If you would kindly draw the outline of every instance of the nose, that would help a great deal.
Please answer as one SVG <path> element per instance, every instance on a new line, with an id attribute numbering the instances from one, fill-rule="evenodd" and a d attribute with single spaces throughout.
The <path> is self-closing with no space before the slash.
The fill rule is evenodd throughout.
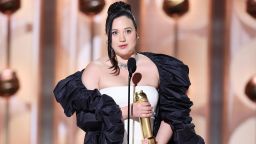
<path id="1" fill-rule="evenodd" d="M 119 41 L 123 42 L 126 41 L 125 34 L 124 33 L 120 33 L 119 37 Z"/>

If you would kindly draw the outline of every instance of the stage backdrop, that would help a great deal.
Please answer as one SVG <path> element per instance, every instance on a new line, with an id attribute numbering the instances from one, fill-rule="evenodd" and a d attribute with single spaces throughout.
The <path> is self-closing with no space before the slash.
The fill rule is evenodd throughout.
<path id="1" fill-rule="evenodd" d="M 133 6 L 139 27 L 138 31 L 140 36 L 138 49 L 142 51 L 148 51 L 167 54 L 178 58 L 188 65 L 190 69 L 191 86 L 188 92 L 188 95 L 194 103 L 192 110 L 192 116 L 196 132 L 205 138 L 206 143 L 210 143 L 211 129 L 211 112 L 215 107 L 211 106 L 211 93 L 210 84 L 211 74 L 215 72 L 209 64 L 216 59 L 210 58 L 212 49 L 209 45 L 211 41 L 211 25 L 217 25 L 216 21 L 211 21 L 212 0 L 189 0 L 189 11 L 176 19 L 167 16 L 162 9 L 163 0 L 126 0 Z M 239 144 L 243 143 L 250 144 L 256 144 L 256 104 L 249 99 L 244 93 L 247 82 L 256 75 L 256 19 L 246 12 L 246 0 L 226 0 L 225 44 L 226 46 L 223 50 L 225 60 L 224 65 L 223 78 L 224 93 L 221 95 L 223 115 L 219 124 L 222 126 L 223 132 L 219 137 L 223 138 L 222 144 Z M 21 85 L 20 89 L 10 100 L 9 137 L 10 144 L 22 143 L 23 144 L 35 144 L 40 143 L 40 127 L 39 122 L 43 118 L 40 114 L 46 105 L 42 100 L 42 87 L 40 84 L 42 80 L 42 64 L 40 61 L 42 57 L 44 48 L 39 45 L 42 41 L 40 30 L 42 22 L 41 18 L 41 9 L 42 5 L 40 0 L 21 0 L 21 7 L 11 18 L 12 23 L 11 28 L 12 35 L 11 40 L 11 66 L 17 73 Z M 78 70 L 82 70 L 90 61 L 99 57 L 106 53 L 106 37 L 104 28 L 105 24 L 107 7 L 116 0 L 106 0 L 106 4 L 102 12 L 93 17 L 89 17 L 78 10 L 78 0 L 56 0 L 56 24 L 52 25 L 55 35 L 55 60 L 54 85 L 61 79 L 62 79 Z M 83 144 L 84 134 L 76 125 L 75 117 L 67 118 L 64 114 L 63 109 L 56 102 L 52 94 L 51 99 L 54 103 L 53 126 L 46 131 L 53 132 L 53 138 L 52 143 L 57 144 Z M 6 58 L 6 49 L 7 21 L 6 16 L 0 13 L 0 72 L 5 68 Z M 6 99 L 0 97 L 0 144 L 3 144 L 6 135 L 5 124 Z M 53 81 L 46 74 L 44 74 L 45 81 Z M 48 58 L 47 55 L 42 58 Z"/>
<path id="2" fill-rule="evenodd" d="M 227 43 L 228 49 L 226 58 L 225 75 L 225 82 L 224 117 L 223 125 L 225 128 L 224 139 L 223 143 L 232 144 L 239 144 L 243 143 L 250 144 L 256 144 L 256 103 L 252 101 L 246 96 L 245 91 L 246 84 L 254 77 L 256 77 L 256 18 L 250 15 L 246 11 L 246 0 L 228 0 L 227 15 L 228 13 L 228 22 L 227 26 L 229 30 L 228 32 L 229 38 L 229 42 Z M 255 11 L 255 5 L 254 8 Z"/>
<path id="3" fill-rule="evenodd" d="M 21 8 L 15 13 L 11 17 L 11 53 L 10 57 L 11 61 L 10 66 L 12 69 L 16 71 L 20 84 L 20 88 L 18 92 L 14 95 L 13 95 L 9 101 L 9 115 L 8 126 L 9 144 L 15 144 L 19 143 L 26 144 L 34 144 L 38 143 L 38 131 L 39 127 L 38 123 L 39 113 L 39 101 L 40 77 L 39 72 L 40 64 L 39 60 L 40 58 L 39 43 L 40 36 L 39 32 L 40 28 L 40 18 L 41 4 L 40 0 L 21 0 Z M 7 17 L 1 13 L 0 16 L 0 72 L 6 68 L 6 63 L 7 57 L 6 53 L 7 47 Z M 6 129 L 5 123 L 6 111 L 6 100 L 0 96 L 0 144 L 4 144 L 6 136 Z"/>
<path id="4" fill-rule="evenodd" d="M 188 12 L 177 21 L 167 16 L 162 9 L 163 0 L 143 0 L 139 1 L 131 0 L 129 2 L 134 9 L 137 20 L 139 24 L 139 28 L 140 44 L 138 48 L 142 51 L 148 51 L 167 54 L 179 58 L 190 67 L 191 86 L 188 93 L 189 97 L 194 101 L 194 105 L 192 111 L 193 122 L 195 123 L 197 132 L 207 140 L 208 119 L 209 101 L 208 82 L 209 78 L 208 73 L 208 45 L 209 5 L 209 0 L 197 1 L 190 1 L 190 7 Z M 57 0 L 57 10 L 56 39 L 56 69 L 55 78 L 56 82 L 68 75 L 73 73 L 78 70 L 82 70 L 90 61 L 97 58 L 106 53 L 106 37 L 104 28 L 106 17 L 107 6 L 115 0 L 108 0 L 102 12 L 92 18 L 82 13 L 78 9 L 78 2 L 69 0 Z M 55 103 L 54 122 L 54 144 L 76 143 L 78 144 L 83 142 L 84 133 L 76 126 L 75 116 L 68 118 L 64 116 L 63 110 L 59 104 Z M 177 38 L 178 47 L 175 47 L 178 53 L 174 53 L 174 40 Z M 175 26 L 177 26 L 178 37 L 175 38 Z M 94 26 L 93 33 L 91 35 L 91 26 L 92 22 Z M 93 39 L 93 45 L 91 45 L 91 36 Z"/>

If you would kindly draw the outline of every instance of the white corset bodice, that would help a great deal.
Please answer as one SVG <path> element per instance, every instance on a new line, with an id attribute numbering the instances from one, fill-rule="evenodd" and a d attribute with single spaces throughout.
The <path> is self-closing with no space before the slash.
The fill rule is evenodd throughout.
<path id="1" fill-rule="evenodd" d="M 119 106 L 122 107 L 127 106 L 128 102 L 128 86 L 113 86 L 115 87 L 111 87 L 100 89 L 100 93 L 102 94 L 106 94 L 112 97 Z M 146 94 L 149 101 L 151 105 L 151 106 L 155 107 L 157 103 L 158 97 L 158 93 L 157 89 L 151 86 L 136 86 L 135 88 L 135 92 L 137 92 L 141 90 Z M 134 88 L 132 85 L 130 88 L 130 100 L 131 104 L 133 102 L 133 98 Z"/>
<path id="2" fill-rule="evenodd" d="M 119 106 L 120 108 L 128 105 L 128 86 L 115 86 L 111 87 L 100 89 L 100 93 L 103 94 L 110 95 Z M 155 111 L 156 106 L 158 101 L 158 92 L 156 88 L 151 86 L 136 86 L 134 90 L 134 86 L 131 86 L 130 89 L 130 103 L 133 103 L 133 94 L 141 90 L 147 95 L 148 100 Z M 135 118 L 130 120 L 130 140 L 129 138 L 130 143 L 135 144 L 141 144 L 141 141 L 143 138 L 139 121 L 139 118 Z M 123 144 L 126 144 L 127 136 L 126 130 L 127 128 L 127 120 L 125 120 L 125 129 L 124 140 Z M 153 120 L 155 119 L 151 118 L 151 126 L 152 128 Z"/>

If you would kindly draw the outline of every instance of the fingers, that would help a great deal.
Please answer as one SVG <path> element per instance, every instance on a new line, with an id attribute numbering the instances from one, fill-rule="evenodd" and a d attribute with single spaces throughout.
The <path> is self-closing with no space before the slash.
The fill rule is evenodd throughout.
<path id="1" fill-rule="evenodd" d="M 141 113 L 139 117 L 143 118 L 147 118 L 152 116 L 152 113 L 147 114 L 143 113 L 142 114 Z"/>
<path id="2" fill-rule="evenodd" d="M 150 103 L 146 102 L 141 102 L 139 103 L 133 103 L 133 117 L 151 117 L 153 114 L 153 107 L 151 107 Z"/>
<path id="3" fill-rule="evenodd" d="M 144 139 L 143 141 L 142 139 L 142 144 L 148 144 L 149 143 L 148 139 Z"/>
<path id="4" fill-rule="evenodd" d="M 141 104 L 142 110 L 147 111 L 152 111 L 152 107 L 151 107 L 150 103 L 146 102 L 141 102 Z"/>

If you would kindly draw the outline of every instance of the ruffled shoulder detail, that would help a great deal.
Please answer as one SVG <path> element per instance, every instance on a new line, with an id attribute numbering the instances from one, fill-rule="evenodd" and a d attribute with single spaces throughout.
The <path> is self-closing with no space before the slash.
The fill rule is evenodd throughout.
<path id="1" fill-rule="evenodd" d="M 64 113 L 69 117 L 75 113 L 77 117 L 77 125 L 82 129 L 87 132 L 85 140 L 86 144 L 87 143 L 95 142 L 95 139 L 99 144 L 104 143 L 122 143 L 123 139 L 124 129 L 124 125 L 121 118 L 122 117 L 120 108 L 110 96 L 106 95 L 101 95 L 97 89 L 93 90 L 88 90 L 83 84 L 81 80 L 82 72 L 83 71 L 79 71 L 75 73 L 60 81 L 56 86 L 54 90 L 54 94 L 56 99 L 58 103 L 60 103 L 64 110 Z"/>
<path id="2" fill-rule="evenodd" d="M 184 64 L 179 60 L 173 57 L 166 55 L 162 54 L 146 53 L 142 53 L 151 59 L 156 65 L 158 69 L 159 73 L 160 80 L 159 93 L 159 98 L 158 105 L 156 113 L 156 119 L 154 125 L 154 134 L 156 134 L 159 128 L 160 124 L 162 120 L 166 122 L 171 126 L 173 131 L 173 135 L 172 139 L 169 143 L 179 144 L 183 144 L 187 143 L 192 144 L 204 144 L 203 139 L 195 133 L 194 128 L 195 127 L 190 116 L 190 108 L 193 104 L 187 95 L 187 91 L 190 85 L 189 75 L 189 70 L 188 66 Z"/>

